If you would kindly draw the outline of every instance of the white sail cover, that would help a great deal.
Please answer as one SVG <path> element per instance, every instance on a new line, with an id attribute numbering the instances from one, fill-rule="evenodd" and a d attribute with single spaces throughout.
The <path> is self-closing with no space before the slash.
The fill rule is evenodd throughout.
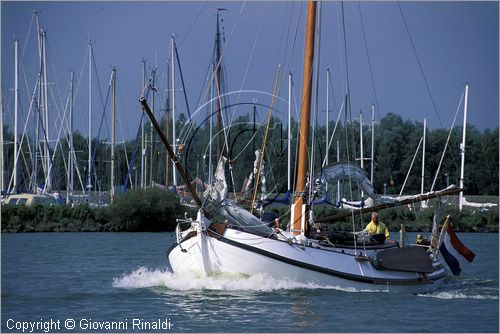
<path id="1" fill-rule="evenodd" d="M 225 177 L 225 164 L 228 159 L 222 156 L 218 163 L 214 177 L 214 181 L 208 187 L 204 192 L 204 196 L 209 199 L 216 202 L 221 202 L 227 198 L 228 192 L 228 188 Z"/>
<path id="2" fill-rule="evenodd" d="M 256 177 L 259 172 L 259 164 L 261 160 L 262 153 L 258 148 L 255 152 L 255 160 L 253 165 L 253 169 L 251 173 L 248 178 L 248 181 L 245 188 L 245 192 L 249 192 L 253 187 L 256 180 Z M 266 187 L 265 168 L 265 163 L 263 159 L 262 161 L 259 179 L 261 187 L 261 194 L 260 199 L 265 200 L 267 191 Z"/>
<path id="3" fill-rule="evenodd" d="M 341 180 L 350 180 L 358 185 L 358 186 L 368 197 L 372 199 L 375 204 L 387 203 L 391 203 L 397 200 L 386 196 L 381 196 L 375 193 L 373 186 L 368 178 L 366 171 L 355 165 L 347 163 L 335 163 L 322 169 L 320 173 L 315 174 L 321 174 L 314 177 L 321 177 L 330 182 L 335 182 Z M 374 204 L 370 202 L 371 206 Z"/>

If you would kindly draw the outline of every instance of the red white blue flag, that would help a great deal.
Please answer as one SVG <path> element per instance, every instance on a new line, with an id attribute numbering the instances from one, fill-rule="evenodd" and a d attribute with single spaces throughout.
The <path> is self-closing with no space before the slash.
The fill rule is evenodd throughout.
<path id="1" fill-rule="evenodd" d="M 458 238 L 455 232 L 449 223 L 448 225 L 441 244 L 439 248 L 441 254 L 443 258 L 454 275 L 459 275 L 461 271 L 461 262 L 468 261 L 469 263 L 473 261 L 475 255 L 472 251 L 462 244 L 462 243 Z"/>

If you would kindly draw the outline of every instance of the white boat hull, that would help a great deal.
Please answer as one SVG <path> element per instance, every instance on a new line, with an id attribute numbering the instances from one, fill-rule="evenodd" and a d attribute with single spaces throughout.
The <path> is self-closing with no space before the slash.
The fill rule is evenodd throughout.
<path id="1" fill-rule="evenodd" d="M 178 274 L 193 272 L 205 275 L 217 273 L 241 274 L 248 275 L 265 274 L 277 279 L 288 279 L 300 282 L 312 283 L 346 289 L 391 291 L 400 290 L 420 292 L 434 289 L 438 283 L 446 274 L 446 270 L 437 259 L 433 259 L 433 272 L 428 274 L 405 271 L 387 270 L 377 269 L 369 260 L 380 248 L 375 249 L 351 248 L 326 247 L 307 241 L 307 246 L 301 243 L 262 237 L 237 230 L 228 228 L 222 236 L 199 230 L 195 233 L 191 230 L 192 236 L 183 240 L 172 247 L 168 255 L 169 260 L 172 270 Z"/>

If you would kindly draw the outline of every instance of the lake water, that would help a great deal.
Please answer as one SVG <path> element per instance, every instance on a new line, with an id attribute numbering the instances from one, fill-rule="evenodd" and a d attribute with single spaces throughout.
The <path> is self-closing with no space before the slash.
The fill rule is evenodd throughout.
<path id="1" fill-rule="evenodd" d="M 329 287 L 275 280 L 263 276 L 241 277 L 181 277 L 171 274 L 165 252 L 175 239 L 171 233 L 39 233 L 35 234 L 2 234 L 1 332 L 23 332 L 31 332 L 193 332 L 499 332 L 499 234 L 459 234 L 460 239 L 477 254 L 474 262 L 465 268 L 462 276 L 449 278 L 439 291 L 419 295 L 376 292 L 344 291 Z M 113 324 L 115 329 L 107 330 Z"/>

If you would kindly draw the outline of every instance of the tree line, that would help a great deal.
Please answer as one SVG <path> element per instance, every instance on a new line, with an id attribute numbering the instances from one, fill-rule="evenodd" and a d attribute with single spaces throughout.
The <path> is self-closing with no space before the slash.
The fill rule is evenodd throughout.
<path id="1" fill-rule="evenodd" d="M 398 194 L 403 184 L 415 155 L 413 167 L 409 174 L 404 193 L 420 193 L 422 153 L 415 153 L 423 132 L 423 122 L 404 120 L 400 115 L 388 113 L 375 126 L 374 149 L 374 187 L 377 193 Z M 499 128 L 481 130 L 469 124 L 467 128 L 465 148 L 466 152 L 464 186 L 468 195 L 498 195 L 499 173 Z M 240 192 L 253 167 L 255 150 L 263 148 L 262 144 L 267 125 L 254 124 L 248 114 L 235 119 L 225 132 L 226 144 L 220 149 L 229 160 L 228 181 L 231 191 Z M 182 113 L 176 123 L 177 133 L 184 134 L 178 146 L 178 153 L 191 178 L 199 177 L 204 183 L 208 182 L 210 151 L 215 162 L 216 147 L 210 148 L 210 133 L 216 133 L 215 127 L 211 132 L 208 121 L 183 133 L 186 117 Z M 268 191 L 276 193 L 287 191 L 287 125 L 277 118 L 272 117 L 269 125 L 267 140 L 264 150 L 265 172 Z M 117 191 L 140 187 L 141 173 L 141 141 L 139 136 L 115 146 Z M 360 128 L 358 120 L 337 126 L 335 134 L 330 139 L 331 145 L 328 150 L 328 162 L 345 161 L 360 164 Z M 156 183 L 168 186 L 172 181 L 172 165 L 166 170 L 166 152 L 155 133 L 151 146 L 150 129 L 146 124 L 147 139 L 146 187 Z M 447 149 L 443 157 L 440 171 L 435 182 L 434 189 L 441 189 L 450 184 L 459 184 L 460 172 L 460 146 L 462 135 L 462 127 L 456 126 L 451 133 Z M 449 133 L 448 129 L 427 129 L 424 180 L 424 191 L 429 191 L 434 180 Z M 111 182 L 110 157 L 111 148 L 108 140 L 93 138 L 92 147 L 96 148 L 93 160 L 93 190 L 109 191 Z M 67 173 L 69 145 L 67 136 L 51 151 L 56 153 L 52 162 L 53 190 L 66 191 L 68 182 Z M 76 192 L 86 186 L 88 175 L 88 139 L 76 131 L 73 135 L 73 143 L 79 174 L 75 172 L 74 183 Z M 29 191 L 34 179 L 32 171 L 33 161 L 33 140 L 27 135 L 22 143 L 19 164 L 20 191 Z M 311 131 L 311 142 L 314 142 L 314 167 L 318 170 L 326 159 L 326 126 L 322 125 Z M 6 186 L 11 179 L 13 167 L 13 133 L 4 125 L 4 157 Z M 368 174 L 371 168 L 371 127 L 366 124 L 363 128 L 364 167 Z M 295 162 L 298 132 L 298 123 L 292 120 L 291 161 Z M 39 184 L 43 183 L 44 172 L 39 162 L 36 177 Z M 332 120 L 329 125 L 330 137 L 335 125 Z M 160 121 L 165 132 L 165 119 Z M 296 168 L 292 164 L 292 175 Z"/>

